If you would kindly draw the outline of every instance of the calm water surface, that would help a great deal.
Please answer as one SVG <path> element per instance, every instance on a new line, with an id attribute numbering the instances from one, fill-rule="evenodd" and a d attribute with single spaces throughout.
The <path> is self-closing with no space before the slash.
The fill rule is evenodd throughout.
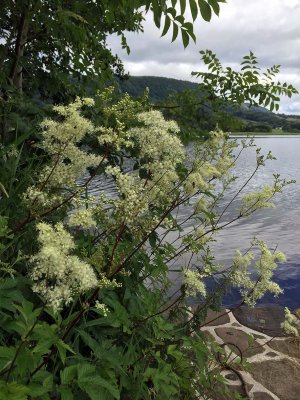
<path id="1" fill-rule="evenodd" d="M 284 290 L 284 294 L 275 299 L 271 296 L 266 296 L 261 302 L 266 303 L 275 303 L 293 308 L 300 307 L 300 137 L 285 137 L 275 136 L 266 138 L 262 137 L 255 138 L 256 145 L 262 149 L 262 153 L 266 154 L 270 149 L 276 160 L 266 161 L 266 166 L 260 169 L 255 177 L 249 184 L 243 193 L 255 191 L 272 182 L 273 174 L 278 173 L 287 180 L 295 179 L 296 183 L 286 187 L 283 193 L 276 195 L 275 200 L 276 208 L 261 210 L 250 217 L 234 224 L 220 233 L 216 245 L 214 246 L 216 257 L 225 264 L 229 264 L 235 249 L 246 250 L 253 236 L 263 239 L 272 249 L 277 247 L 287 255 L 287 261 L 279 265 L 275 273 L 275 279 Z M 226 197 L 228 201 L 233 193 L 249 178 L 255 166 L 255 148 L 249 148 L 243 153 L 234 170 L 234 174 L 239 177 Z M 234 215 L 234 205 L 229 212 L 228 219 Z M 226 300 L 230 303 L 230 297 Z"/>
<path id="2" fill-rule="evenodd" d="M 213 246 L 216 259 L 224 265 L 230 265 L 235 249 L 246 250 L 254 236 L 265 241 L 271 249 L 279 248 L 287 255 L 287 261 L 279 265 L 274 278 L 284 290 L 284 294 L 276 299 L 267 295 L 262 302 L 277 304 L 294 308 L 300 307 L 300 137 L 294 136 L 289 137 L 285 136 L 256 137 L 255 144 L 262 149 L 264 155 L 270 150 L 277 159 L 272 161 L 267 161 L 266 166 L 260 169 L 255 177 L 249 184 L 242 193 L 243 194 L 261 189 L 265 184 L 272 184 L 273 174 L 278 173 L 287 180 L 296 179 L 296 183 L 288 186 L 282 194 L 278 194 L 275 198 L 276 208 L 261 210 L 251 217 L 238 221 L 218 234 L 217 241 Z M 233 173 L 239 177 L 233 184 L 223 201 L 225 206 L 239 188 L 245 183 L 255 169 L 256 161 L 255 148 L 247 148 L 238 160 Z M 99 193 L 99 188 L 114 197 L 114 192 L 111 181 L 98 177 L 91 190 L 95 194 Z M 238 202 L 234 202 L 222 220 L 229 221 L 236 215 Z M 225 304 L 233 304 L 237 299 L 237 293 L 233 292 L 225 298 Z M 179 213 L 179 219 L 183 220 L 187 215 L 187 210 L 181 209 Z M 174 288 L 179 286 L 175 273 L 172 277 L 174 281 Z M 184 228 L 188 232 L 189 224 L 185 224 Z"/>

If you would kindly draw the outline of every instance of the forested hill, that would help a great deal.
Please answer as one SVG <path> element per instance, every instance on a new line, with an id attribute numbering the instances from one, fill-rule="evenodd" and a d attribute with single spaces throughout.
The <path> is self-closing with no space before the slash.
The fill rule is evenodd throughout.
<path id="1" fill-rule="evenodd" d="M 139 76 L 135 77 L 133 76 L 126 80 L 119 80 L 118 82 L 122 92 L 126 92 L 130 95 L 134 97 L 142 95 L 145 89 L 149 87 L 149 96 L 152 101 L 161 101 L 165 99 L 169 95 L 173 93 L 181 92 L 187 90 L 197 90 L 198 85 L 195 83 L 187 81 L 163 77 L 147 76 Z"/>
<path id="2" fill-rule="evenodd" d="M 245 104 L 243 106 L 237 107 L 227 107 L 226 112 L 229 116 L 234 118 L 235 122 L 231 130 L 241 130 L 253 132 L 270 132 L 274 129 L 281 129 L 286 132 L 300 132 L 300 116 L 295 116 L 283 114 L 276 114 L 262 107 L 250 107 Z M 146 88 L 149 88 L 149 95 L 152 102 L 163 102 L 171 94 L 182 92 L 188 90 L 197 91 L 198 84 L 193 82 L 162 77 L 148 76 L 133 76 L 126 80 L 118 80 L 118 84 L 122 93 L 126 92 L 134 97 L 141 96 Z M 241 124 L 236 124 L 237 119 Z"/>

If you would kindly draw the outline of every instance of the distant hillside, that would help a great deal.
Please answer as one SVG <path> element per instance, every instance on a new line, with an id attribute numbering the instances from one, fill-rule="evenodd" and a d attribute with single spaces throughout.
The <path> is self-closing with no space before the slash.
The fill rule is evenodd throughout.
<path id="1" fill-rule="evenodd" d="M 151 101 L 161 101 L 165 99 L 169 95 L 173 93 L 181 92 L 187 90 L 191 90 L 196 91 L 198 87 L 197 84 L 192 82 L 174 79 L 162 77 L 148 76 L 139 76 L 137 77 L 131 77 L 126 80 L 118 80 L 118 83 L 122 92 L 124 93 L 126 92 L 133 97 L 137 97 L 142 95 L 146 88 L 149 88 L 149 94 Z"/>
<path id="2" fill-rule="evenodd" d="M 283 114 L 276 114 L 262 107 L 250 107 L 246 104 L 239 106 L 228 106 L 225 111 L 231 116 L 239 120 L 243 123 L 243 130 L 255 132 L 256 131 L 270 131 L 277 128 L 290 132 L 300 132 L 300 116 L 291 116 Z M 132 96 L 135 97 L 141 96 L 146 88 L 149 88 L 149 92 L 150 100 L 154 102 L 163 102 L 169 95 L 187 90 L 196 91 L 198 90 L 198 84 L 192 82 L 168 78 L 151 76 L 140 76 L 136 77 L 131 77 L 126 80 L 118 80 L 117 82 L 120 88 L 120 91 L 124 93 L 126 92 Z"/>

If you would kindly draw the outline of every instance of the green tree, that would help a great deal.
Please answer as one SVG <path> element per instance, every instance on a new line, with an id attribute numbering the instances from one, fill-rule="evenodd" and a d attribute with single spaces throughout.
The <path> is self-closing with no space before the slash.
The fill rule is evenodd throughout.
<path id="1" fill-rule="evenodd" d="M 124 33 L 126 31 L 142 31 L 142 24 L 144 12 L 152 11 L 155 24 L 159 27 L 164 23 L 163 35 L 173 26 L 173 40 L 177 38 L 178 31 L 181 31 L 183 43 L 187 45 L 190 37 L 195 40 L 192 23 L 185 20 L 186 1 L 180 1 L 180 11 L 176 9 L 177 0 L 169 4 L 165 1 L 126 0 L 120 1 L 99 0 L 73 1 L 49 0 L 21 0 L 16 2 L 12 0 L 5 0 L 1 3 L 0 22 L 0 53 L 1 67 L 0 85 L 11 84 L 17 91 L 31 93 L 38 89 L 47 95 L 64 91 L 73 84 L 72 79 L 80 80 L 87 76 L 95 76 L 99 79 L 107 79 L 111 70 L 122 73 L 122 67 L 117 57 L 112 55 L 106 44 L 106 36 L 115 33 L 121 36 L 122 43 L 129 51 Z M 202 0 L 197 3 L 191 0 L 190 5 L 194 21 L 199 13 L 207 21 L 211 20 L 212 12 L 219 13 L 219 4 L 224 0 Z M 77 93 L 78 86 L 76 81 Z"/>
<path id="2" fill-rule="evenodd" d="M 197 90 L 188 90 L 170 95 L 166 102 L 162 102 L 154 106 L 163 110 L 168 117 L 176 119 L 180 125 L 183 136 L 189 140 L 206 134 L 217 126 L 226 131 L 234 131 L 243 129 L 243 122 L 229 115 L 227 111 L 229 107 L 236 112 L 237 117 L 241 112 L 240 106 L 246 105 L 250 114 L 252 106 L 262 106 L 269 107 L 271 111 L 279 109 L 280 96 L 286 96 L 290 97 L 297 92 L 293 85 L 276 81 L 276 77 L 280 70 L 280 66 L 276 65 L 262 71 L 258 63 L 257 57 L 251 52 L 242 59 L 240 72 L 228 67 L 224 67 L 216 55 L 210 50 L 200 51 L 202 61 L 208 68 L 208 72 L 192 72 L 193 76 L 202 79 Z M 256 113 L 256 118 L 260 118 L 260 114 Z M 268 124 L 263 128 L 268 130 Z M 261 118 L 268 118 L 263 115 Z"/>
<path id="3" fill-rule="evenodd" d="M 225 0 L 180 1 L 179 9 L 177 2 L 138 0 L 124 0 L 120 1 L 102 0 L 69 1 L 55 0 L 3 0 L 1 4 L 0 17 L 0 132 L 2 142 L 9 142 L 22 132 L 35 139 L 32 127 L 32 120 L 39 120 L 47 108 L 41 100 L 47 103 L 59 103 L 73 101 L 76 95 L 95 93 L 96 89 L 112 78 L 112 73 L 124 75 L 122 63 L 117 56 L 112 54 L 106 43 L 107 36 L 114 33 L 119 35 L 123 46 L 129 52 L 125 35 L 126 31 L 141 32 L 145 12 L 152 12 L 157 28 L 164 24 L 162 34 L 166 34 L 169 29 L 173 29 L 173 41 L 180 31 L 184 47 L 188 44 L 190 38 L 195 39 L 192 22 L 186 20 L 188 5 L 192 13 L 193 22 L 199 16 L 209 21 L 213 13 L 219 15 L 219 4 Z M 20 99 L 21 92 L 26 97 Z"/>

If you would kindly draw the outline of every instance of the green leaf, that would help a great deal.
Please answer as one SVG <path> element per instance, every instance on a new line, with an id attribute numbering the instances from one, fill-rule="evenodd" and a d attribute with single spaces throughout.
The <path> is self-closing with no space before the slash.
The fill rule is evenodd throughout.
<path id="1" fill-rule="evenodd" d="M 64 364 L 66 359 L 66 351 L 68 351 L 72 353 L 72 354 L 76 354 L 75 353 L 68 344 L 67 344 L 60 339 L 56 344 L 56 346 L 58 350 L 62 363 Z"/>
<path id="2" fill-rule="evenodd" d="M 68 10 L 64 10 L 60 9 L 62 10 L 58 10 L 58 14 L 63 17 L 72 18 L 78 21 L 83 23 L 88 24 L 88 21 L 85 19 L 80 15 L 72 11 Z"/>
<path id="3" fill-rule="evenodd" d="M 196 20 L 198 13 L 198 7 L 196 1 L 197 0 L 190 0 L 190 8 L 193 20 L 194 21 Z"/>
<path id="4" fill-rule="evenodd" d="M 170 27 L 171 21 L 170 17 L 167 14 L 165 18 L 165 23 L 163 31 L 161 35 L 162 36 L 166 35 L 166 34 L 168 31 Z"/>
<path id="5" fill-rule="evenodd" d="M 14 347 L 6 347 L 2 346 L 4 347 L 0 347 L 0 371 L 8 366 L 16 353 L 17 349 Z"/>
<path id="6" fill-rule="evenodd" d="M 203 19 L 208 22 L 211 20 L 212 15 L 211 8 L 208 3 L 204 0 L 198 0 L 199 8 L 200 8 L 200 12 L 202 16 Z"/>
<path id="7" fill-rule="evenodd" d="M 178 35 L 178 29 L 179 31 L 178 26 L 176 23 L 173 23 L 173 32 L 172 41 L 173 43 L 176 39 Z"/>
<path id="8" fill-rule="evenodd" d="M 181 31 L 182 37 L 182 39 L 184 47 L 185 49 L 188 46 L 189 42 L 189 36 L 187 32 L 188 31 L 186 31 L 182 29 Z"/>
<path id="9" fill-rule="evenodd" d="M 95 369 L 97 368 L 90 364 L 79 364 L 78 367 L 78 384 L 81 389 L 87 393 L 92 400 L 98 400 L 105 397 L 103 395 L 106 390 L 112 395 L 114 399 L 119 400 L 120 398 L 120 393 L 118 388 L 117 381 L 115 376 L 111 376 L 106 379 L 100 376 L 100 371 Z"/>
<path id="10" fill-rule="evenodd" d="M 209 5 L 211 6 L 214 12 L 217 16 L 219 16 L 220 8 L 220 7 L 217 0 L 208 0 Z"/>
<path id="11" fill-rule="evenodd" d="M 69 387 L 64 386 L 60 386 L 59 389 L 60 394 L 61 396 L 61 400 L 73 400 L 74 398 L 72 391 Z"/>
<path id="12" fill-rule="evenodd" d="M 183 15 L 185 13 L 186 7 L 186 0 L 180 0 L 180 6 L 181 14 Z"/>
<path id="13" fill-rule="evenodd" d="M 155 24 L 158 28 L 160 28 L 161 14 L 161 8 L 159 4 L 158 0 L 153 0 L 152 3 L 153 17 Z"/>
<path id="14" fill-rule="evenodd" d="M 62 384 L 66 385 L 71 383 L 77 378 L 77 374 L 78 366 L 76 365 L 72 365 L 63 369 L 60 374 L 61 382 Z"/>
<path id="15" fill-rule="evenodd" d="M 17 383 L 18 382 L 11 382 L 7 383 L 3 381 L 0 381 L 0 400 L 27 400 L 30 389 L 27 387 Z"/>

